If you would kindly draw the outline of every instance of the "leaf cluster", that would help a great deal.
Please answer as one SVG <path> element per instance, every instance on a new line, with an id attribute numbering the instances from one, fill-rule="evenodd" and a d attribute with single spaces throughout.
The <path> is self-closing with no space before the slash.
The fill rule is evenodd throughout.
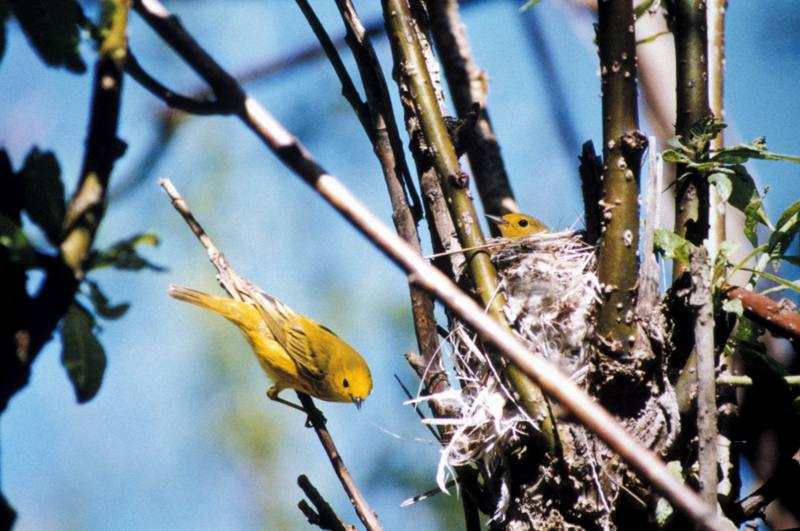
<path id="1" fill-rule="evenodd" d="M 9 192 L 0 205 L 0 268 L 17 271 L 22 274 L 4 279 L 4 283 L 19 282 L 26 284 L 27 273 L 35 269 L 47 272 L 59 262 L 59 246 L 64 236 L 64 222 L 68 208 L 59 164 L 55 154 L 32 147 L 19 170 L 15 172 L 5 151 L 0 149 L 0 164 L 3 168 L 1 186 Z M 97 336 L 100 330 L 95 317 L 109 320 L 121 318 L 129 308 L 129 303 L 113 303 L 93 277 L 85 276 L 79 283 L 76 297 L 61 321 L 62 362 L 72 383 L 79 403 L 92 399 L 99 389 L 106 363 L 104 350 Z M 163 267 L 148 261 L 137 249 L 144 245 L 154 246 L 159 243 L 158 237 L 151 233 L 142 233 L 115 243 L 107 248 L 92 251 L 85 270 L 90 273 L 103 268 L 112 268 L 129 271 L 149 270 L 164 271 Z M 31 298 L 26 285 L 5 287 Z M 11 300 L 9 311 L 16 311 L 23 301 Z"/>
<path id="2" fill-rule="evenodd" d="M 763 209 L 763 202 L 768 190 L 759 191 L 745 164 L 752 159 L 780 161 L 800 163 L 800 157 L 773 153 L 768 150 L 765 139 L 760 137 L 747 144 L 738 144 L 714 150 L 707 148 L 711 142 L 727 125 L 713 117 L 707 117 L 692 126 L 686 138 L 677 137 L 668 141 L 671 147 L 661 154 L 665 161 L 679 164 L 682 171 L 678 178 L 679 182 L 692 173 L 705 176 L 709 184 L 714 186 L 721 200 L 744 213 L 745 217 L 744 233 L 755 249 L 743 261 L 735 265 L 729 262 L 729 257 L 734 248 L 732 244 L 723 241 L 720 254 L 715 265 L 715 279 L 718 285 L 725 282 L 730 275 L 744 268 L 745 264 L 758 255 L 757 265 L 753 270 L 753 284 L 762 276 L 791 289 L 798 290 L 798 285 L 764 271 L 767 264 L 772 262 L 777 272 L 777 262 L 786 261 L 795 264 L 800 263 L 800 256 L 787 254 L 793 241 L 797 241 L 800 228 L 800 201 L 795 202 L 780 215 L 777 222 L 773 225 Z M 666 257 L 688 263 L 689 242 L 668 230 L 660 229 L 656 232 L 656 246 Z M 764 225 L 770 231 L 767 241 L 759 246 L 758 225 Z"/>

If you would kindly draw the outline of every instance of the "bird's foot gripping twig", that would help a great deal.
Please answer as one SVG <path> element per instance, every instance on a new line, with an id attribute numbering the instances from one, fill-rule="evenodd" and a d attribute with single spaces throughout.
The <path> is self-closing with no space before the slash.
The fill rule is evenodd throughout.
<path id="1" fill-rule="evenodd" d="M 315 407 L 313 409 L 309 409 L 301 405 L 298 405 L 288 400 L 278 397 L 278 390 L 274 387 L 270 387 L 267 391 L 266 395 L 271 400 L 282 404 L 302 412 L 309 416 L 305 424 L 307 428 L 313 427 L 316 423 L 323 425 L 327 422 L 327 420 L 320 410 Z"/>

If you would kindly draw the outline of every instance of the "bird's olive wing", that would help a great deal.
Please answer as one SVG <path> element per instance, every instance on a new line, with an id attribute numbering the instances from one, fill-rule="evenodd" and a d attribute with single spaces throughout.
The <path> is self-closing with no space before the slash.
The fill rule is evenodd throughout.
<path id="1" fill-rule="evenodd" d="M 320 358 L 320 353 L 315 350 L 313 343 L 310 339 L 307 332 L 301 324 L 296 322 L 289 324 L 285 327 L 285 343 L 283 346 L 289 355 L 302 371 L 317 379 L 321 379 L 325 376 L 325 372 L 323 368 L 324 363 Z"/>
<path id="2" fill-rule="evenodd" d="M 314 342 L 309 336 L 310 331 L 304 325 L 305 318 L 294 311 L 277 299 L 259 291 L 256 298 L 257 306 L 275 340 L 280 344 L 302 372 L 312 378 L 321 380 L 325 376 L 324 365 L 324 360 L 319 359 L 320 353 L 314 349 Z"/>

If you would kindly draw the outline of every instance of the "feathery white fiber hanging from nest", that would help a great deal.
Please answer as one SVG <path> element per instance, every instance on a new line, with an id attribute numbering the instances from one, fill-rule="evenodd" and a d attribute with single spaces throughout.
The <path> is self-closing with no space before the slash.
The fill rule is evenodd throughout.
<path id="1" fill-rule="evenodd" d="M 516 335 L 524 341 L 532 353 L 543 356 L 560 367 L 579 382 L 586 374 L 590 340 L 593 330 L 592 309 L 599 298 L 599 285 L 595 272 L 594 249 L 583 242 L 574 231 L 539 233 L 518 240 L 500 239 L 489 241 L 498 244 L 492 258 L 498 272 L 500 288 L 507 298 L 504 312 Z M 522 443 L 527 428 L 539 429 L 535 422 L 516 404 L 513 393 L 503 378 L 503 369 L 496 358 L 486 353 L 475 333 L 459 321 L 453 320 L 448 341 L 452 348 L 452 361 L 461 388 L 430 396 L 419 397 L 416 401 L 436 399 L 458 412 L 457 418 L 435 419 L 435 424 L 451 424 L 453 432 L 449 443 L 442 448 L 437 473 L 437 483 L 443 491 L 453 467 L 479 464 L 489 472 L 503 473 L 503 456 Z M 501 484 L 501 498 L 493 518 L 502 520 L 509 501 L 504 480 Z"/>

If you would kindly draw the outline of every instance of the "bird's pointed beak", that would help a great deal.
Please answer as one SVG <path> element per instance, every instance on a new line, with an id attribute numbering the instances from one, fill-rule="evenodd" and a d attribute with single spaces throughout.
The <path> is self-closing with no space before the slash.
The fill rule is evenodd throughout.
<path id="1" fill-rule="evenodd" d="M 356 408 L 360 410 L 363 400 L 360 398 L 356 397 L 352 397 L 352 402 L 355 404 Z"/>
<path id="2" fill-rule="evenodd" d="M 492 215 L 486 214 L 485 217 L 492 222 L 497 225 L 504 225 L 508 224 L 508 222 L 500 217 Z"/>

